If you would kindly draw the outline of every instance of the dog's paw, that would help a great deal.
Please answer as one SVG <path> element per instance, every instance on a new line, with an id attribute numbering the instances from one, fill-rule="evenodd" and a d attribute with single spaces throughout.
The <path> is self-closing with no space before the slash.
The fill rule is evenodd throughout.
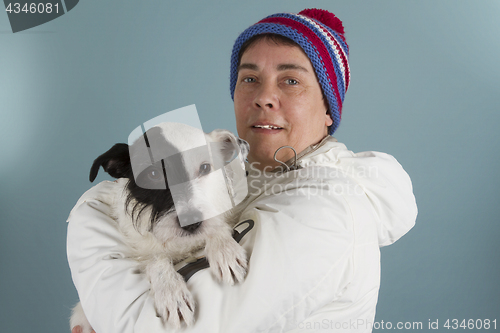
<path id="1" fill-rule="evenodd" d="M 160 286 L 156 285 L 152 289 L 154 297 L 156 311 L 158 317 L 162 318 L 165 324 L 173 328 L 177 329 L 181 328 L 183 321 L 188 327 L 194 323 L 194 318 L 195 302 L 183 278 L 180 275 L 172 280 L 164 283 Z"/>
<path id="2" fill-rule="evenodd" d="M 207 256 L 210 265 L 210 269 L 214 275 L 219 281 L 232 285 L 237 282 L 241 282 L 243 281 L 247 271 L 247 257 L 245 251 L 235 240 L 231 239 L 226 242 L 217 244 L 207 244 L 206 248 Z"/>

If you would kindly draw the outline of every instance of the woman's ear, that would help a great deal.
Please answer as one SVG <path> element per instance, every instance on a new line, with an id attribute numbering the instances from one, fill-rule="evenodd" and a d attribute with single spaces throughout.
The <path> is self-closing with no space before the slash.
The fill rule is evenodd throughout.
<path id="1" fill-rule="evenodd" d="M 325 118 L 326 116 L 325 121 L 325 123 L 327 127 L 331 126 L 333 123 L 333 121 L 329 113 L 328 114 L 328 109 L 326 112 Z"/>

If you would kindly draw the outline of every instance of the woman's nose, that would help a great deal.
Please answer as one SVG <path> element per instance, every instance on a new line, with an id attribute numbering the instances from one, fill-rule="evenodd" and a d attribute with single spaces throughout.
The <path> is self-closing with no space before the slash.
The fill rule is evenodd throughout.
<path id="1" fill-rule="evenodd" d="M 255 106 L 259 108 L 275 110 L 279 107 L 279 100 L 278 96 L 279 92 L 277 88 L 271 83 L 263 83 L 260 87 L 258 92 L 255 98 Z"/>

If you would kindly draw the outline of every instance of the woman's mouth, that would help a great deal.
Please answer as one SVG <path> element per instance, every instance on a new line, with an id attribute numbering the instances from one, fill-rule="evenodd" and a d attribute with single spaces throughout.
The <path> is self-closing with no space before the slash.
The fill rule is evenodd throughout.
<path id="1" fill-rule="evenodd" d="M 282 129 L 281 127 L 270 125 L 255 125 L 252 127 L 257 128 L 275 129 Z"/>
<path id="2" fill-rule="evenodd" d="M 257 133 L 269 133 L 269 134 L 273 133 L 277 133 L 284 128 L 275 125 L 265 124 L 260 124 L 256 125 L 253 125 L 251 130 Z"/>

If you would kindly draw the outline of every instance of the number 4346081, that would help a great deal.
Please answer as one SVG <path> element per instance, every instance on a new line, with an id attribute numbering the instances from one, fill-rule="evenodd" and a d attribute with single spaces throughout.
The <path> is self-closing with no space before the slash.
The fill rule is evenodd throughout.
<path id="1" fill-rule="evenodd" d="M 458 319 L 451 319 L 453 320 L 448 319 L 443 326 L 448 329 L 473 329 L 477 330 L 484 329 L 489 329 L 491 328 L 496 330 L 496 319 L 492 320 L 488 319 L 476 319 L 478 320 L 470 319 L 469 320 L 463 319 L 460 323 Z"/>
<path id="2" fill-rule="evenodd" d="M 47 13 L 49 14 L 53 12 L 58 13 L 59 8 L 57 2 L 54 6 L 52 3 L 33 3 L 29 4 L 25 3 L 21 9 L 21 4 L 17 3 L 9 3 L 6 8 L 6 10 L 9 14 L 12 13 L 16 14 L 21 12 L 34 14 L 37 13 L 41 14 L 42 13 Z"/>

